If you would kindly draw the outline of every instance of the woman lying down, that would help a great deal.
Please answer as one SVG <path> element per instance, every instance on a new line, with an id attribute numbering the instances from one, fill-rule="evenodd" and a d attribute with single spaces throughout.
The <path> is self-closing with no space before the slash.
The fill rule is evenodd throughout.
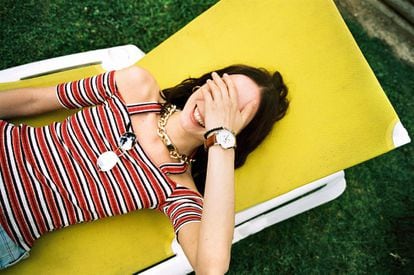
<path id="1" fill-rule="evenodd" d="M 255 149 L 270 131 L 274 123 L 283 117 L 288 107 L 287 88 L 278 72 L 271 74 L 265 70 L 242 65 L 233 65 L 199 77 L 186 79 L 177 86 L 161 90 L 153 76 L 147 71 L 137 66 L 51 87 L 20 89 L 0 92 L 0 268 L 6 268 L 26 258 L 35 240 L 45 233 L 74 224 L 126 213 L 144 208 L 157 209 L 165 213 L 171 221 L 180 244 L 196 272 L 223 273 L 228 269 L 234 226 L 234 169 L 243 165 L 249 153 Z M 85 107 L 64 121 L 37 128 L 25 125 L 15 126 L 5 120 L 15 117 L 29 116 L 64 108 L 71 109 Z"/>

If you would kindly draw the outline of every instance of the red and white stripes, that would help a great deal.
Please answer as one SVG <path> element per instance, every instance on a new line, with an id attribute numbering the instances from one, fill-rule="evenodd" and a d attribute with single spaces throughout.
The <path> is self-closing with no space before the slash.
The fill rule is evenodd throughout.
<path id="1" fill-rule="evenodd" d="M 77 81 L 65 83 L 61 84 L 57 86 L 57 92 L 58 98 L 61 104 L 66 108 L 70 109 L 81 108 L 81 107 L 97 105 L 104 102 L 112 95 L 112 91 L 117 91 L 113 72 L 106 72 L 106 73 Z"/>
<path id="2" fill-rule="evenodd" d="M 125 213 L 138 209 L 147 208 L 159 209 L 170 217 L 176 232 L 186 223 L 201 220 L 202 199 L 199 194 L 175 183 L 166 176 L 167 173 L 184 172 L 186 167 L 174 164 L 157 167 L 138 144 L 120 157 L 120 161 L 111 171 L 103 172 L 97 169 L 96 161 L 99 155 L 107 151 L 116 151 L 119 137 L 128 130 L 130 123 L 130 114 L 146 112 L 159 112 L 161 108 L 158 103 L 148 103 L 126 106 L 117 91 L 113 72 L 108 72 L 101 75 L 78 81 L 57 85 L 57 95 L 64 108 L 76 108 L 94 105 L 98 106 L 84 109 L 62 122 L 39 128 L 22 125 L 16 126 L 0 120 L 0 221 L 6 232 L 26 250 L 30 250 L 34 241 L 44 233 L 73 224 Z"/>
<path id="3" fill-rule="evenodd" d="M 202 213 L 202 206 L 203 202 L 201 197 L 197 192 L 189 190 L 188 188 L 178 185 L 170 196 L 166 199 L 165 204 L 162 208 L 163 212 L 169 217 L 173 224 L 176 235 L 183 225 L 184 225 L 190 222 L 196 222 L 200 221 Z"/>

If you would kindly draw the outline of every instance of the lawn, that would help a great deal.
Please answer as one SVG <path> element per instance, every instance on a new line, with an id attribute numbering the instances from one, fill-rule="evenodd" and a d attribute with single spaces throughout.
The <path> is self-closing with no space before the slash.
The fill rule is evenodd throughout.
<path id="1" fill-rule="evenodd" d="M 394 273 L 409 274 L 414 270 L 414 146 L 410 144 L 345 171 L 348 188 L 343 195 L 335 201 L 271 227 L 234 245 L 229 274 L 386 274 Z M 1 41 L 0 48 L 1 52 L 0 69 L 48 58 L 89 50 L 125 44 L 136 44 L 146 53 L 216 2 L 212 0 L 204 1 L 141 0 L 137 1 L 63 1 L 17 1 L 5 0 L 0 7 L 1 26 L 0 33 Z M 383 87 L 406 128 L 414 137 L 414 102 L 413 98 L 414 68 L 395 57 L 390 49 L 379 40 L 368 37 L 362 28 L 351 17 L 345 16 L 346 21 L 357 42 Z"/>

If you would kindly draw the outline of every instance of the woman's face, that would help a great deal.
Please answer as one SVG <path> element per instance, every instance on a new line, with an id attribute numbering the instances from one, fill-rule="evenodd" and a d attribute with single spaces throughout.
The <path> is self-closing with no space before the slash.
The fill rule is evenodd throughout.
<path id="1" fill-rule="evenodd" d="M 202 94 L 201 89 L 197 89 L 188 99 L 181 113 L 180 122 L 183 129 L 202 138 L 207 129 L 204 128 L 205 101 Z M 251 121 L 255 114 L 259 105 L 260 99 L 260 88 L 253 80 L 246 76 L 241 74 L 229 75 L 236 89 L 238 96 L 238 107 L 241 112 L 247 104 L 255 100 L 256 106 L 250 113 L 243 127 L 244 127 Z"/>

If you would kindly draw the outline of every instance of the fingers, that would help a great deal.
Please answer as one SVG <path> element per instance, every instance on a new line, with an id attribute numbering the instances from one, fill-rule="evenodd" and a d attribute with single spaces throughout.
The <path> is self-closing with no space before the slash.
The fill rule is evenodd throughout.
<path id="1" fill-rule="evenodd" d="M 223 76 L 223 79 L 226 86 L 227 87 L 229 96 L 233 104 L 237 107 L 238 103 L 238 95 L 236 91 L 236 89 L 230 77 L 226 72 Z"/>
<path id="2" fill-rule="evenodd" d="M 212 80 L 207 80 L 207 85 L 209 88 L 211 92 L 214 99 L 225 99 L 228 95 L 228 93 L 226 85 L 224 82 L 216 72 L 213 72 L 211 76 L 212 76 Z"/>
<path id="3" fill-rule="evenodd" d="M 238 101 L 238 97 L 235 86 L 234 85 L 230 77 L 227 73 L 224 74 L 222 78 L 215 72 L 212 73 L 212 79 L 214 80 L 209 80 L 207 81 L 207 85 L 211 91 L 213 96 L 213 98 L 218 98 L 227 99 L 229 98 L 234 105 L 237 106 Z"/>
<path id="4" fill-rule="evenodd" d="M 210 92 L 214 100 L 218 100 L 222 98 L 222 93 L 220 89 L 218 87 L 212 80 L 208 79 L 206 83 L 207 83 L 207 88 Z"/>
<path id="5" fill-rule="evenodd" d="M 212 103 L 213 99 L 213 97 L 208 87 L 202 86 L 200 88 L 202 92 L 203 96 L 203 97 L 205 101 L 208 105 Z"/>
<path id="6" fill-rule="evenodd" d="M 242 110 L 239 109 L 239 101 L 237 89 L 230 76 L 226 73 L 221 77 L 216 73 L 212 73 L 212 80 L 207 80 L 207 83 L 201 87 L 205 101 L 205 120 L 206 128 L 223 127 L 229 128 L 237 133 L 250 122 L 253 117 L 259 103 L 259 100 L 253 100 L 244 105 Z"/>
<path id="7" fill-rule="evenodd" d="M 214 81 L 214 82 L 220 90 L 223 93 L 221 94 L 227 95 L 228 93 L 228 88 L 226 84 L 220 76 L 215 72 L 212 73 L 212 78 Z"/>
<path id="8" fill-rule="evenodd" d="M 212 80 L 207 80 L 207 84 L 202 86 L 203 95 L 205 100 L 205 120 L 206 128 L 225 127 L 238 132 L 243 125 L 244 118 L 238 107 L 238 96 L 236 88 L 232 81 L 231 77 L 225 73 L 221 78 L 215 71 L 212 75 Z M 245 111 L 244 116 L 249 119 L 252 107 L 248 107 Z"/>
<path id="9" fill-rule="evenodd" d="M 257 103 L 255 101 L 251 101 L 246 105 L 245 106 L 241 112 L 241 115 L 243 123 L 246 124 L 249 122 L 252 117 L 252 115 L 254 112 Z"/>
<path id="10" fill-rule="evenodd" d="M 226 85 L 222 79 L 221 79 L 217 73 L 213 72 L 212 75 L 212 79 L 208 79 L 206 82 L 206 85 L 203 86 L 203 90 L 206 101 L 206 103 L 210 105 L 209 107 L 213 107 L 214 109 L 218 108 L 219 110 L 224 111 L 224 106 L 229 104 L 225 103 L 230 101 L 227 99 L 229 98 Z"/>

